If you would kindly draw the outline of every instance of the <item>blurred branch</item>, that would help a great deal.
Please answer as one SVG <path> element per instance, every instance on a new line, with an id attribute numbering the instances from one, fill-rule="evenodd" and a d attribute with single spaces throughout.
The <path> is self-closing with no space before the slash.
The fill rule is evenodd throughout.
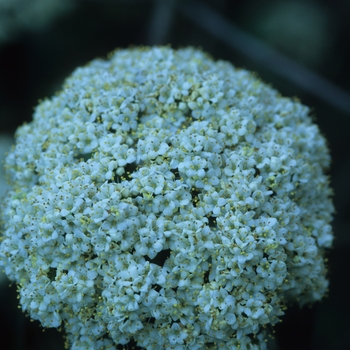
<path id="1" fill-rule="evenodd" d="M 151 15 L 148 33 L 148 45 L 158 45 L 167 44 L 166 42 L 167 38 L 173 19 L 174 10 L 176 5 L 176 0 L 156 0 L 154 6 L 153 14 Z"/>
<path id="2" fill-rule="evenodd" d="M 119 3 L 125 5 L 125 4 L 129 5 L 134 5 L 140 3 L 150 2 L 154 2 L 154 0 L 75 0 L 82 3 L 87 2 L 95 2 L 102 3 L 100 2 L 108 3 L 108 2 L 112 4 Z"/>
<path id="3" fill-rule="evenodd" d="M 198 1 L 193 0 L 185 3 L 179 8 L 183 15 L 195 23 L 200 27 L 222 42 L 246 56 L 272 72 L 287 79 L 306 91 L 311 94 L 325 101 L 343 112 L 350 113 L 350 94 L 336 86 L 322 77 L 273 49 L 257 39 L 238 28 L 232 23 L 216 12 L 209 7 Z"/>

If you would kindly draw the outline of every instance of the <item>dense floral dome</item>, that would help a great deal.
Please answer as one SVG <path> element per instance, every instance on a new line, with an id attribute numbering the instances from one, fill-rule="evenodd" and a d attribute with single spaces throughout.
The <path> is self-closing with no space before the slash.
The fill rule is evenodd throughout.
<path id="1" fill-rule="evenodd" d="M 143 349 L 153 350 L 174 349 L 266 349 L 266 326 L 276 324 L 289 302 L 296 301 L 302 305 L 322 298 L 328 285 L 323 254 L 332 242 L 331 222 L 333 209 L 328 177 L 324 173 L 331 163 L 325 140 L 308 115 L 309 109 L 298 102 L 281 96 L 250 73 L 222 61 L 214 61 L 201 51 L 190 48 L 175 50 L 165 47 L 118 50 L 107 60 L 96 60 L 77 70 L 65 81 L 62 91 L 36 108 L 32 122 L 19 128 L 16 135 L 16 145 L 7 157 L 5 166 L 12 188 L 4 201 L 2 217 L 3 235 L 0 251 L 0 262 L 9 278 L 17 282 L 22 308 L 46 327 L 64 326 L 70 349 L 117 349 L 132 343 Z"/>

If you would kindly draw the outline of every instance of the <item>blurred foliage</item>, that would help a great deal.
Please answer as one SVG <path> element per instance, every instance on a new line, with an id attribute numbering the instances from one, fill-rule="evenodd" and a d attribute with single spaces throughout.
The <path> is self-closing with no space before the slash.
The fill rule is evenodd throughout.
<path id="1" fill-rule="evenodd" d="M 350 219 L 349 215 L 350 199 L 350 115 L 330 106 L 324 101 L 307 93 L 289 81 L 274 74 L 245 56 L 238 50 L 233 50 L 183 16 L 180 10 L 181 6 L 189 1 L 184 0 L 172 1 L 172 7 L 167 7 L 155 0 L 77 0 L 74 8 L 59 17 L 54 18 L 50 25 L 36 32 L 25 30 L 16 33 L 16 37 L 0 44 L 0 132 L 12 135 L 20 124 L 31 119 L 32 111 L 38 100 L 52 95 L 59 90 L 64 79 L 77 67 L 97 57 L 104 57 L 115 48 L 149 44 L 161 39 L 160 44 L 170 44 L 175 48 L 189 45 L 203 48 L 215 58 L 229 60 L 235 65 L 257 72 L 263 80 L 271 84 L 284 95 L 299 97 L 303 103 L 312 107 L 312 113 L 321 130 L 329 141 L 333 162 L 330 172 L 337 212 L 334 222 L 335 240 L 334 248 L 329 254 L 330 293 L 328 297 L 315 307 L 301 310 L 293 307 L 287 312 L 283 322 L 276 327 L 276 340 L 270 342 L 270 350 L 306 349 L 313 350 L 343 349 L 350 340 L 350 324 L 349 320 L 350 302 L 347 290 L 347 268 L 350 264 Z M 237 26 L 329 80 L 346 91 L 350 92 L 350 2 L 346 0 L 201 0 L 209 7 Z M 20 350 L 63 349 L 63 338 L 61 333 L 53 329 L 44 332 L 37 322 L 30 322 L 17 307 L 15 284 L 9 288 L 6 282 L 0 285 L 1 300 L 0 307 L 0 348 Z M 167 23 L 161 22 L 162 10 L 166 15 Z M 165 7 L 157 12 L 157 6 Z M 158 27 L 151 26 L 157 21 Z"/>

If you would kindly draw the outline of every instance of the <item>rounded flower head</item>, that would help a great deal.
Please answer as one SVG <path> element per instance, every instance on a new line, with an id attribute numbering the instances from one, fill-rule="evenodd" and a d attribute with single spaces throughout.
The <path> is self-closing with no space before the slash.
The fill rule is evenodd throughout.
<path id="1" fill-rule="evenodd" d="M 301 304 L 321 299 L 327 288 L 324 252 L 332 243 L 331 220 L 333 209 L 326 170 L 330 161 L 325 141 L 309 116 L 307 107 L 280 95 L 248 72 L 221 61 L 215 62 L 202 52 L 191 48 L 176 50 L 160 47 L 122 50 L 114 52 L 108 61 L 97 60 L 75 71 L 66 81 L 61 92 L 37 106 L 32 122 L 17 129 L 17 145 L 7 157 L 6 170 L 13 187 L 5 201 L 2 217 L 4 223 L 0 254 L 0 261 L 10 279 L 18 283 L 22 308 L 46 327 L 65 326 L 71 349 L 114 349 L 131 341 L 144 349 L 265 349 L 265 325 L 275 325 L 283 313 L 285 302 L 296 300 Z"/>

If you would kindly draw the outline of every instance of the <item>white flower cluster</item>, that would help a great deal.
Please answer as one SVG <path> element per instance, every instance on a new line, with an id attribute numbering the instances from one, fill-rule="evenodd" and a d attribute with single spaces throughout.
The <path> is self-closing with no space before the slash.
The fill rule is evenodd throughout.
<path id="1" fill-rule="evenodd" d="M 202 52 L 191 48 L 176 50 L 164 47 L 121 50 L 113 53 L 108 61 L 96 60 L 74 72 L 57 95 L 40 103 L 31 122 L 18 129 L 16 146 L 6 160 L 6 170 L 13 187 L 7 196 L 2 214 L 3 234 L 0 251 L 0 262 L 9 278 L 17 282 L 22 308 L 46 327 L 64 326 L 71 349 L 118 349 L 131 342 L 146 350 L 219 349 L 266 349 L 266 327 L 279 321 L 287 302 L 295 300 L 302 304 L 321 299 L 327 288 L 324 252 L 332 243 L 331 219 L 333 210 L 328 178 L 324 173 L 330 162 L 325 140 L 308 115 L 308 109 L 299 103 L 283 97 L 248 72 L 221 61 L 215 62 Z"/>
<path id="2" fill-rule="evenodd" d="M 31 31 L 40 29 L 46 26 L 54 18 L 75 6 L 75 0 L 0 0 L 0 43 L 5 42 L 10 40 L 23 30 L 31 30 Z"/>

